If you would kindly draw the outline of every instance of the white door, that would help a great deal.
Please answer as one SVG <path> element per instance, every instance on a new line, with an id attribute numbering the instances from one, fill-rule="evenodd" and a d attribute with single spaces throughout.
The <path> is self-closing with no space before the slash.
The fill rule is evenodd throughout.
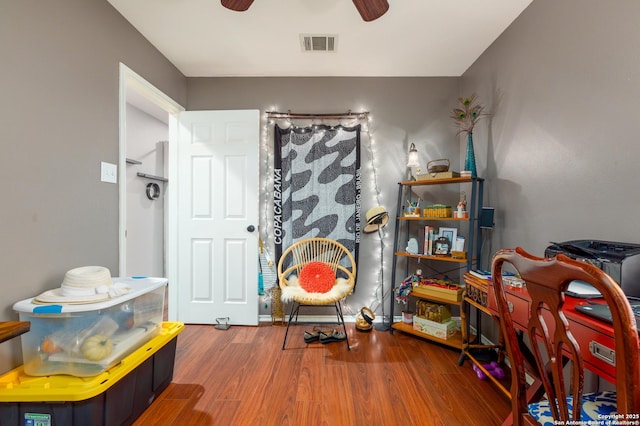
<path id="1" fill-rule="evenodd" d="M 258 273 L 259 133 L 260 119 L 258 110 L 236 111 L 188 111 L 180 113 L 175 134 L 177 138 L 177 208 L 177 282 L 171 284 L 177 287 L 177 320 L 187 323 L 214 324 L 217 318 L 229 317 L 232 325 L 258 325 Z"/>

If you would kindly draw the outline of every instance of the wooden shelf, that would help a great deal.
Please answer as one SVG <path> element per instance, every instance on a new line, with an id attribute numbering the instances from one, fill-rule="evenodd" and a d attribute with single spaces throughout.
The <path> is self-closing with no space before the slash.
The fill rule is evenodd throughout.
<path id="1" fill-rule="evenodd" d="M 511 382 L 511 370 L 502 362 L 501 367 L 505 374 L 505 378 L 499 379 L 491 375 L 484 367 L 483 362 L 479 361 L 470 351 L 466 351 L 465 356 L 475 365 L 487 376 L 486 379 L 492 382 L 507 398 L 511 398 L 510 388 Z M 488 347 L 485 345 L 470 345 L 468 349 L 478 348 L 482 349 Z"/>
<path id="2" fill-rule="evenodd" d="M 462 365 L 467 358 L 487 376 L 487 380 L 491 381 L 507 398 L 511 398 L 510 391 L 510 369 L 504 364 L 504 348 L 501 341 L 497 344 L 486 344 L 472 335 L 465 340 L 463 336 L 462 350 L 458 365 Z M 489 281 L 478 278 L 468 272 L 464 274 L 466 288 L 461 307 L 461 325 L 468 334 L 470 329 L 469 316 L 471 313 L 471 307 L 475 308 L 477 317 L 476 324 L 477 332 L 481 334 L 482 328 L 482 318 L 487 317 L 494 320 L 499 324 L 499 318 L 494 317 L 488 307 L 488 291 Z M 492 376 L 484 367 L 485 360 L 480 359 L 476 355 L 488 351 L 496 351 L 497 355 L 497 362 L 500 363 L 506 376 L 502 380 Z"/>
<path id="3" fill-rule="evenodd" d="M 474 307 L 484 313 L 490 316 L 491 316 L 491 313 L 486 306 L 484 306 L 476 301 L 466 296 L 462 299 L 464 299 L 464 303 L 466 303 Z"/>
<path id="4" fill-rule="evenodd" d="M 409 269 L 414 267 L 422 269 L 428 268 L 425 278 L 436 277 L 443 272 L 438 269 L 448 269 L 447 274 L 455 272 L 461 275 L 462 270 L 471 270 L 481 257 L 481 246 L 478 241 L 480 231 L 478 214 L 482 205 L 484 179 L 473 177 L 458 177 L 454 178 L 432 179 L 398 182 L 397 212 L 401 212 L 406 202 L 412 200 L 414 188 L 425 186 L 456 184 L 470 184 L 471 195 L 469 202 L 468 218 L 443 217 L 405 216 L 401 214 L 396 215 L 394 245 L 393 249 L 392 284 L 391 292 L 394 293 L 397 285 L 409 274 Z M 420 236 L 419 225 L 429 223 L 444 227 L 451 225 L 458 224 L 465 236 L 467 246 L 463 253 L 464 258 L 455 258 L 450 255 L 427 255 L 402 251 L 406 243 L 413 237 Z M 399 331 L 436 343 L 463 351 L 463 343 L 468 349 L 468 342 L 463 341 L 463 330 L 456 330 L 451 337 L 446 339 L 427 334 L 421 330 L 415 330 L 412 324 L 398 322 L 392 324 L 390 332 Z M 457 306 L 461 308 L 463 292 L 454 293 L 448 298 L 448 292 L 441 293 L 432 289 L 421 293 L 412 290 L 410 297 L 414 299 L 420 299 L 451 307 Z M 395 299 L 391 298 L 390 306 L 391 318 L 394 318 Z M 436 263 L 448 263 L 454 265 L 444 266 Z M 450 333 L 452 328 L 443 327 Z M 468 331 L 464 329 L 465 339 Z M 399 268 L 403 268 L 403 272 L 399 273 Z M 431 215 L 437 213 L 428 211 Z"/>
<path id="5" fill-rule="evenodd" d="M 485 180 L 481 178 L 463 177 L 455 177 L 457 178 L 434 179 L 429 179 L 412 181 L 408 181 L 398 182 L 402 185 L 407 186 L 437 185 L 446 184 L 461 183 L 477 181 L 481 181 Z"/>
<path id="6" fill-rule="evenodd" d="M 25 333 L 30 330 L 30 322 L 26 321 L 11 321 L 7 322 L 0 322 L 0 343 L 11 339 Z"/>
<path id="7" fill-rule="evenodd" d="M 430 221 L 428 222 L 435 221 L 465 221 L 465 222 L 470 220 L 470 218 L 465 218 L 443 217 L 439 217 L 411 216 L 399 216 L 397 220 L 406 221 Z"/>
<path id="8" fill-rule="evenodd" d="M 406 252 L 394 252 L 395 256 L 402 257 L 406 257 L 424 259 L 447 262 L 458 263 L 467 263 L 467 259 L 459 259 L 448 256 L 426 255 L 414 254 Z M 471 259 L 475 262 L 475 258 Z"/>
<path id="9" fill-rule="evenodd" d="M 412 291 L 410 295 L 412 297 L 418 298 L 419 299 L 426 300 L 438 303 L 444 305 L 448 305 L 459 306 L 461 302 L 462 301 L 453 301 L 449 299 L 442 298 L 434 295 L 428 295 L 416 294 L 418 293 Z"/>
<path id="10" fill-rule="evenodd" d="M 438 343 L 459 349 L 463 348 L 462 347 L 462 337 L 461 333 L 458 329 L 455 334 L 448 339 L 442 339 L 435 336 L 430 335 L 426 334 L 414 329 L 412 324 L 409 324 L 401 322 L 397 322 L 391 325 L 393 329 L 407 333 L 416 336 Z"/>

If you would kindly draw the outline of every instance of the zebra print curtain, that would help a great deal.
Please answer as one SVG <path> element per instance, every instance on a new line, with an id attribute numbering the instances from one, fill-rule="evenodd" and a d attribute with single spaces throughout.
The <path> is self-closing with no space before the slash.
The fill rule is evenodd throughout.
<path id="1" fill-rule="evenodd" d="M 324 237 L 340 242 L 348 248 L 357 260 L 361 229 L 360 206 L 361 177 L 360 162 L 360 125 L 352 127 L 334 126 L 318 126 L 299 128 L 292 126 L 285 129 L 276 125 L 274 132 L 274 240 L 277 259 L 285 248 L 302 239 L 314 237 Z"/>

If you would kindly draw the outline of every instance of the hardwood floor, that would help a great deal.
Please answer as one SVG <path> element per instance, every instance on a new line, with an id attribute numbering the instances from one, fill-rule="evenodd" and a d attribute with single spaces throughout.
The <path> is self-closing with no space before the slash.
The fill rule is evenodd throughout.
<path id="1" fill-rule="evenodd" d="M 356 332 L 352 323 L 347 325 L 351 347 L 349 352 L 344 342 L 304 344 L 303 332 L 313 326 L 298 325 L 291 327 L 286 350 L 281 350 L 285 329 L 268 323 L 257 327 L 233 326 L 225 331 L 206 325 L 188 325 L 178 337 L 173 382 L 136 421 L 135 426 L 158 425 L 305 425 L 500 425 L 510 411 L 510 403 L 490 382 L 477 379 L 468 360 L 462 367 L 457 365 L 459 352 L 400 332 Z"/>

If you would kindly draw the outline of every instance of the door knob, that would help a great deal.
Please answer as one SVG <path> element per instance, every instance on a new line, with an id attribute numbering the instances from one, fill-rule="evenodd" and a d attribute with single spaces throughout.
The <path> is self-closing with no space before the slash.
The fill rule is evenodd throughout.
<path id="1" fill-rule="evenodd" d="M 255 231 L 255 227 L 253 225 L 249 225 L 247 228 L 248 233 L 249 232 L 253 232 Z"/>

